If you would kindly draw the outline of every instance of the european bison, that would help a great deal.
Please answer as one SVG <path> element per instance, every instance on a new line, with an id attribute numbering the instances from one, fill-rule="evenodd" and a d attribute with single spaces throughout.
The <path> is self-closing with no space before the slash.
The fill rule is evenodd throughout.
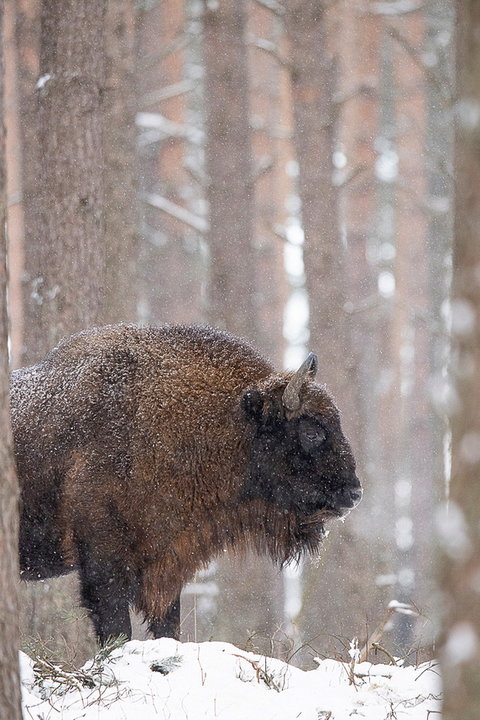
<path id="1" fill-rule="evenodd" d="M 114 325 L 82 332 L 62 341 L 40 364 L 12 372 L 11 405 L 16 460 L 22 489 L 20 560 L 22 578 L 36 580 L 79 570 L 83 605 L 88 609 L 100 642 L 122 633 L 131 638 L 130 604 L 143 611 L 153 636 L 179 636 L 179 594 L 185 582 L 224 548 L 252 548 L 282 563 L 318 548 L 324 535 L 324 521 L 344 515 L 360 501 L 362 493 L 349 443 L 342 433 L 338 410 L 324 388 L 314 382 L 317 360 L 311 353 L 297 372 L 278 372 L 247 343 L 219 330 L 194 326 L 141 327 L 130 325 Z"/>

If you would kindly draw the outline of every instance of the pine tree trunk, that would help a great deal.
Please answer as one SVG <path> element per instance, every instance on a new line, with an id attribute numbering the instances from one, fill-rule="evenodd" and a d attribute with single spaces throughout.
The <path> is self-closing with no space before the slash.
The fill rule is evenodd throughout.
<path id="1" fill-rule="evenodd" d="M 334 77 L 333 63 L 327 47 L 326 17 L 323 3 L 316 0 L 292 0 L 286 7 L 286 27 L 289 40 L 294 114 L 294 141 L 299 169 L 299 189 L 303 229 L 305 234 L 304 255 L 306 282 L 310 308 L 310 346 L 319 353 L 321 379 L 341 403 L 345 395 L 346 378 L 345 371 L 349 361 L 349 353 L 344 309 L 345 297 L 345 266 L 339 230 L 338 205 L 338 192 L 332 181 L 336 115 L 333 103 Z"/>
<path id="2" fill-rule="evenodd" d="M 37 361 L 62 337 L 89 326 L 98 321 L 104 296 L 104 281 L 102 143 L 102 95 L 105 83 L 104 34 L 105 0 L 70 0 L 66 2 L 43 0 L 41 7 L 41 28 L 39 78 L 36 86 L 38 119 L 38 167 L 33 168 L 38 174 L 29 201 L 33 204 L 36 223 L 28 225 L 30 234 L 25 239 L 25 280 L 24 293 L 26 353 L 25 361 Z M 24 170 L 24 178 L 29 172 L 27 154 Z M 31 119 L 35 127 L 36 119 L 34 115 Z"/>
<path id="3" fill-rule="evenodd" d="M 210 273 L 208 291 L 207 310 L 209 321 L 259 345 L 257 292 L 270 283 L 268 277 L 258 278 L 258 252 L 254 244 L 254 187 L 250 117 L 250 86 L 246 37 L 246 2 L 242 0 L 225 0 L 220 3 L 204 2 L 204 39 L 206 138 L 205 157 L 208 179 L 207 194 L 210 226 L 207 239 L 210 256 Z M 254 645 L 268 651 L 275 633 L 283 620 L 282 576 L 269 559 L 249 553 L 244 557 L 219 557 L 216 578 L 220 588 L 217 613 L 213 629 L 214 637 L 245 645 L 252 636 Z"/>
<path id="4" fill-rule="evenodd" d="M 249 84 L 245 38 L 246 20 L 246 0 L 224 0 L 220 3 L 204 3 L 204 46 L 206 79 L 205 94 L 207 138 L 206 145 L 206 168 L 208 176 L 207 198 L 209 205 L 210 228 L 208 238 L 210 257 L 210 275 L 208 307 L 209 318 L 212 323 L 254 341 L 257 337 L 255 270 L 253 239 L 253 197 L 252 156 L 249 117 Z"/>
<path id="5" fill-rule="evenodd" d="M 20 121 L 23 132 L 23 162 L 22 179 L 25 221 L 23 291 L 23 366 L 39 361 L 62 337 L 101 322 L 104 300 L 103 170 L 102 134 L 103 120 L 103 94 L 105 86 L 105 18 L 106 0 L 43 0 L 40 5 L 32 0 L 22 0 L 17 17 L 17 36 L 20 64 Z M 77 576 L 71 575 L 41 583 L 21 584 L 22 626 L 27 636 L 40 636 L 52 649 L 65 653 L 65 646 L 81 661 L 95 646 L 90 624 L 79 609 Z M 26 40 L 21 31 L 26 27 L 29 31 Z"/>
<path id="6" fill-rule="evenodd" d="M 480 216 L 480 68 L 480 6 L 476 0 L 457 0 L 457 88 L 455 154 L 456 197 L 455 206 L 452 299 L 452 341 L 453 349 L 452 372 L 456 399 L 450 414 L 452 434 L 452 467 L 448 515 L 439 521 L 440 542 L 444 555 L 442 583 L 446 609 L 443 646 L 441 652 L 445 696 L 443 716 L 446 720 L 476 720 L 480 715 L 480 610 L 479 593 L 480 563 L 480 423 L 479 418 L 480 396 L 480 243 L 479 238 Z"/>
<path id="7" fill-rule="evenodd" d="M 190 150 L 195 155 L 202 155 L 203 148 L 199 147 L 200 137 L 201 113 L 196 105 L 202 94 L 202 84 L 196 75 L 194 80 L 187 74 L 198 67 L 199 22 L 194 23 L 188 13 L 190 4 L 182 0 L 170 0 L 169 3 L 147 3 L 139 15 L 138 68 L 140 115 L 159 121 L 161 125 L 141 127 L 139 142 L 142 235 L 139 254 L 140 286 L 139 290 L 140 320 L 149 323 L 188 323 L 204 321 L 202 291 L 205 281 L 205 263 L 202 251 L 201 232 L 175 216 L 175 209 L 198 218 L 201 226 L 205 219 L 202 215 L 203 191 L 186 171 Z M 162 210 L 149 199 L 156 196 L 166 203 Z"/>
<path id="8" fill-rule="evenodd" d="M 254 225 L 256 268 L 258 343 L 259 350 L 269 356 L 277 367 L 282 367 L 285 344 L 283 336 L 283 314 L 288 295 L 288 287 L 284 264 L 284 245 L 277 232 L 286 225 L 288 200 L 293 191 L 293 183 L 286 171 L 287 162 L 293 158 L 293 151 L 286 114 L 288 110 L 286 104 L 291 98 L 283 91 L 288 81 L 288 72 L 272 54 L 267 53 L 252 42 L 249 53 L 249 63 L 251 82 L 250 100 L 252 123 L 252 143 L 255 180 Z M 285 36 L 282 20 L 268 8 L 257 3 L 252 3 L 249 10 L 248 29 L 249 36 L 262 43 L 269 43 L 280 52 L 284 52 Z"/>
<path id="9" fill-rule="evenodd" d="M 135 38 L 136 32 L 135 3 L 131 0 L 108 0 L 105 23 L 106 79 L 104 98 L 103 144 L 105 161 L 104 186 L 105 250 L 105 306 L 103 314 L 105 322 L 132 322 L 137 319 L 138 267 L 137 216 L 136 150 Z"/>
<path id="10" fill-rule="evenodd" d="M 351 373 L 351 348 L 345 311 L 346 265 L 340 233 L 338 189 L 333 184 L 333 153 L 335 148 L 337 112 L 333 102 L 335 67 L 328 43 L 328 20 L 324 3 L 317 0 L 294 0 L 286 6 L 286 26 L 289 43 L 294 116 L 294 143 L 299 169 L 299 189 L 302 223 L 304 231 L 304 264 L 309 307 L 309 349 L 318 353 L 319 361 L 318 380 L 326 384 L 338 403 L 347 435 L 355 428 Z M 304 640 L 321 653 L 332 653 L 332 640 L 339 635 L 357 634 L 356 627 L 364 625 L 360 594 L 362 584 L 356 574 L 360 574 L 355 551 L 355 532 L 348 519 L 345 526 L 332 528 L 331 536 L 322 549 L 319 562 L 306 561 L 304 568 L 303 606 L 299 619 Z"/>
<path id="11" fill-rule="evenodd" d="M 21 720 L 18 652 L 19 647 L 17 587 L 18 579 L 18 486 L 14 464 L 9 412 L 9 370 L 8 347 L 7 284 L 7 246 L 5 229 L 6 223 L 6 197 L 4 111 L 3 10 L 0 6 L 0 102 L 0 430 L 0 603 L 0 717 L 15 720 Z"/>

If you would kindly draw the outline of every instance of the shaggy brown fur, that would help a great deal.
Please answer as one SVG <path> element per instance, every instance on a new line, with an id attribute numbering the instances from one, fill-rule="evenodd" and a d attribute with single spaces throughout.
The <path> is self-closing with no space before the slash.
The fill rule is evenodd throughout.
<path id="1" fill-rule="evenodd" d="M 135 605 L 144 613 L 155 636 L 178 633 L 180 590 L 198 569 L 226 547 L 243 548 L 249 546 L 281 563 L 317 549 L 323 536 L 325 519 L 344 514 L 359 501 L 361 493 L 350 448 L 341 431 L 337 409 L 324 389 L 305 376 L 298 395 L 298 409 L 285 408 L 283 393 L 293 373 L 275 373 L 271 365 L 246 343 L 227 334 L 204 327 L 170 326 L 155 328 L 120 325 L 88 330 L 61 342 L 39 365 L 12 373 L 11 404 L 16 459 L 22 488 L 20 558 L 22 577 L 35 580 L 79 569 L 83 596 L 101 641 L 123 632 L 130 636 L 129 605 Z"/>

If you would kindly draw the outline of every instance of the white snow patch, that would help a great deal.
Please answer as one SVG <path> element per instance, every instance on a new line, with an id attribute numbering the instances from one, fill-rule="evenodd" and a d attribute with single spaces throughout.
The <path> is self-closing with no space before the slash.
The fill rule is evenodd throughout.
<path id="1" fill-rule="evenodd" d="M 382 152 L 377 158 L 375 164 L 375 174 L 378 179 L 386 183 L 392 183 L 398 176 L 399 157 L 396 151 L 390 148 Z"/>
<path id="2" fill-rule="evenodd" d="M 403 515 L 397 518 L 395 526 L 395 536 L 397 548 L 403 551 L 410 549 L 414 545 L 413 532 L 413 522 L 410 516 Z"/>
<path id="3" fill-rule="evenodd" d="M 435 514 L 435 524 L 439 543 L 443 551 L 453 560 L 463 560 L 471 554 L 472 547 L 467 524 L 462 510 L 455 502 L 451 501 L 440 505 Z"/>
<path id="4" fill-rule="evenodd" d="M 478 653 L 480 645 L 478 637 L 474 627 L 469 622 L 463 621 L 454 625 L 449 632 L 444 649 L 445 660 L 448 665 L 454 666 L 471 660 Z"/>
<path id="5" fill-rule="evenodd" d="M 36 89 L 39 90 L 43 89 L 47 83 L 47 82 L 53 78 L 53 74 L 48 73 L 41 75 L 38 79 L 36 85 Z"/>
<path id="6" fill-rule="evenodd" d="M 461 456 L 468 464 L 475 465 L 480 461 L 480 432 L 476 431 L 470 431 L 463 436 L 460 443 L 460 452 Z"/>
<path id="7" fill-rule="evenodd" d="M 471 303 L 466 300 L 460 299 L 454 299 L 451 304 L 451 326 L 453 334 L 460 336 L 465 336 L 469 335 L 474 331 L 476 320 L 476 312 Z"/>
<path id="8" fill-rule="evenodd" d="M 462 127 L 467 130 L 477 130 L 480 126 L 480 102 L 474 98 L 463 98 L 457 102 L 455 107 L 456 115 L 461 126 Z"/>
<path id="9" fill-rule="evenodd" d="M 390 298 L 394 296 L 396 284 L 394 274 L 386 270 L 379 273 L 377 280 L 377 284 L 379 293 L 382 297 L 386 298 Z"/>
<path id="10" fill-rule="evenodd" d="M 45 681 L 42 689 L 35 680 L 32 660 L 21 655 L 24 718 L 40 717 L 44 720 L 73 720 L 80 717 L 84 720 L 150 720 L 181 718 L 187 720 L 213 719 L 226 720 L 316 720 L 327 717 L 331 720 L 349 720 L 353 717 L 385 720 L 394 706 L 397 718 L 404 720 L 421 720 L 440 710 L 440 681 L 436 663 L 429 663 L 416 667 L 401 667 L 363 663 L 353 664 L 353 683 L 350 683 L 351 663 L 317 659 L 318 669 L 303 671 L 278 660 L 246 652 L 226 643 L 180 643 L 167 638 L 158 640 L 133 641 L 113 652 L 103 666 L 104 684 L 97 678 L 94 687 L 65 687 L 61 693 Z"/>

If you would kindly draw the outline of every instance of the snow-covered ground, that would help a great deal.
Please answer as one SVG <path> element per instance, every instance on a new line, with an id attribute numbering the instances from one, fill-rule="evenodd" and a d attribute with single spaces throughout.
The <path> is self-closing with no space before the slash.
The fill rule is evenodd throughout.
<path id="1" fill-rule="evenodd" d="M 245 652 L 227 643 L 180 643 L 170 639 L 128 642 L 106 658 L 89 661 L 78 674 L 56 675 L 57 669 L 45 667 L 39 672 L 25 654 L 21 656 L 24 719 L 51 720 L 58 718 L 66 720 L 195 720 L 199 719 L 246 720 L 362 720 L 428 720 L 440 718 L 440 680 L 435 662 L 413 668 L 362 663 L 353 666 L 332 660 L 318 660 L 318 669 L 304 671 L 277 660 Z"/>

